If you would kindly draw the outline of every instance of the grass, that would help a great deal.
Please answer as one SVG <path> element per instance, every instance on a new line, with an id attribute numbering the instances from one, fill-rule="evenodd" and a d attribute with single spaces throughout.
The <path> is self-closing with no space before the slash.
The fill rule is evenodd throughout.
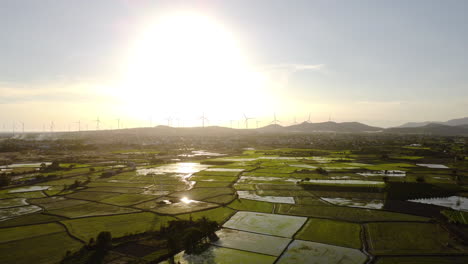
<path id="1" fill-rule="evenodd" d="M 233 187 L 237 190 L 256 190 L 255 185 L 253 184 L 244 184 L 236 183 L 238 184 L 234 184 Z"/>
<path id="2" fill-rule="evenodd" d="M 24 225 L 39 224 L 53 222 L 65 219 L 62 217 L 56 216 L 43 214 L 39 213 L 35 213 L 37 214 L 32 214 L 23 216 L 8 220 L 4 221 L 0 221 L 0 228 L 7 227 L 11 227 Z"/>
<path id="3" fill-rule="evenodd" d="M 87 185 L 87 186 L 92 187 L 130 187 L 141 188 L 148 187 L 146 186 L 153 184 L 151 183 L 147 183 L 143 182 L 143 183 L 134 182 L 132 183 L 128 182 L 124 183 L 116 182 L 108 182 L 110 181 L 104 182 L 99 182 L 95 181 L 88 184 Z"/>
<path id="4" fill-rule="evenodd" d="M 468 212 L 459 211 L 449 210 L 444 210 L 440 212 L 447 218 L 449 222 L 455 223 L 459 223 L 467 225 L 468 223 Z"/>
<path id="5" fill-rule="evenodd" d="M 170 195 L 170 196 L 179 198 L 186 197 L 193 200 L 197 200 L 200 201 L 209 198 L 225 194 L 233 194 L 234 190 L 230 188 L 195 188 L 189 191 L 177 192 Z"/>
<path id="6" fill-rule="evenodd" d="M 412 256 L 410 257 L 379 257 L 375 263 L 378 264 L 464 264 L 468 263 L 468 256 L 439 256 L 441 257 L 433 256 Z"/>
<path id="7" fill-rule="evenodd" d="M 39 198 L 46 197 L 46 195 L 41 191 L 34 191 L 36 192 L 32 192 L 14 193 L 10 194 L 15 197 L 28 198 Z"/>
<path id="8" fill-rule="evenodd" d="M 142 188 L 138 188 L 120 187 L 116 187 L 102 186 L 104 187 L 99 187 L 89 188 L 83 191 L 103 192 L 107 192 L 124 193 L 140 193 L 144 191 L 144 189 Z"/>
<path id="9" fill-rule="evenodd" d="M 423 254 L 446 253 L 456 251 L 453 247 L 450 248 L 446 246 L 455 242 L 450 239 L 448 232 L 439 225 L 430 223 L 370 223 L 366 225 L 369 238 L 369 250 L 376 255 L 397 255 L 410 254 L 412 255 Z"/>
<path id="10" fill-rule="evenodd" d="M 208 181 L 227 182 L 233 182 L 237 180 L 239 178 L 235 177 L 219 176 L 193 176 L 189 179 L 192 181 Z"/>
<path id="11" fill-rule="evenodd" d="M 277 213 L 283 214 L 296 215 L 311 217 L 333 219 L 354 222 L 385 221 L 428 221 L 428 218 L 405 214 L 374 210 L 355 208 L 336 206 L 317 206 L 295 205 L 281 204 L 277 206 Z"/>
<path id="12" fill-rule="evenodd" d="M 195 176 L 204 176 L 221 177 L 236 177 L 242 172 L 234 171 L 200 171 L 195 174 Z"/>
<path id="13" fill-rule="evenodd" d="M 78 199 L 96 201 L 100 201 L 117 195 L 119 195 L 115 193 L 99 192 L 75 192 L 77 193 L 70 194 L 65 197 L 71 198 Z"/>
<path id="14" fill-rule="evenodd" d="M 176 217 L 182 219 L 186 220 L 190 219 L 190 215 L 191 216 L 193 220 L 197 220 L 203 217 L 205 217 L 209 219 L 210 220 L 218 222 L 220 224 L 224 223 L 224 222 L 232 216 L 236 211 L 227 207 L 219 207 L 217 208 L 203 211 L 195 212 L 190 214 L 186 214 L 176 215 Z"/>
<path id="15" fill-rule="evenodd" d="M 142 212 L 144 213 L 139 213 L 120 215 L 96 217 L 92 217 L 88 218 L 67 220 L 61 221 L 73 235 L 84 241 L 88 241 L 90 238 L 94 238 L 102 231 L 107 231 L 111 232 L 113 237 L 121 237 L 130 234 L 140 233 L 152 230 L 158 230 L 170 220 L 176 220 L 172 217 L 166 216 L 161 216 L 148 212 Z"/>
<path id="16" fill-rule="evenodd" d="M 224 187 L 228 187 L 233 183 L 231 182 L 220 182 L 212 181 L 214 182 L 206 181 L 200 181 L 202 182 L 198 182 L 195 184 L 195 188 L 215 188 Z"/>
<path id="17" fill-rule="evenodd" d="M 234 195 L 219 195 L 221 196 L 212 197 L 214 198 L 205 199 L 206 202 L 210 202 L 220 204 L 227 204 L 232 202 L 237 197 Z"/>
<path id="18" fill-rule="evenodd" d="M 103 200 L 100 202 L 107 203 L 119 206 L 127 206 L 139 203 L 158 198 L 156 197 L 158 196 L 139 194 L 119 194 L 121 195 L 111 197 Z"/>
<path id="19" fill-rule="evenodd" d="M 63 232 L 66 230 L 60 224 L 54 223 L 47 223 L 49 224 L 29 225 L 31 226 L 14 227 L 1 229 L 0 243 L 3 243 L 18 240 L 30 238 L 58 232 Z"/>
<path id="20" fill-rule="evenodd" d="M 32 204 L 38 205 L 48 210 L 57 210 L 61 209 L 75 206 L 90 203 L 90 202 L 82 200 L 68 199 L 61 197 L 51 197 L 49 198 L 38 199 L 30 200 L 31 205 Z"/>
<path id="21" fill-rule="evenodd" d="M 19 240 L 8 243 L 4 243 L 0 244 L 0 263 L 30 264 L 31 263 L 59 263 L 60 261 L 65 255 L 68 250 L 73 251 L 78 250 L 82 245 L 81 243 L 68 236 L 66 232 L 62 232 L 58 233 Z"/>
<path id="22" fill-rule="evenodd" d="M 294 240 L 276 263 L 318 263 L 338 263 L 361 264 L 365 263 L 367 257 L 359 250 L 312 242 L 299 240 Z"/>
<path id="23" fill-rule="evenodd" d="M 274 205 L 271 203 L 267 202 L 257 201 L 242 199 L 236 199 L 236 200 L 229 204 L 228 207 L 236 210 L 245 211 L 252 211 L 257 212 L 270 213 L 273 211 Z"/>
<path id="24" fill-rule="evenodd" d="M 296 234 L 295 239 L 305 240 L 340 246 L 345 247 L 360 249 L 361 247 L 361 241 L 360 237 L 361 227 L 359 224 L 350 223 L 337 221 L 324 219 L 315 219 L 313 218 L 308 220 L 301 230 Z"/>
<path id="25" fill-rule="evenodd" d="M 109 205 L 91 202 L 87 203 L 60 209 L 54 210 L 49 211 L 49 213 L 70 218 L 74 218 L 90 216 L 106 215 L 131 213 L 140 211 L 140 210 Z"/>

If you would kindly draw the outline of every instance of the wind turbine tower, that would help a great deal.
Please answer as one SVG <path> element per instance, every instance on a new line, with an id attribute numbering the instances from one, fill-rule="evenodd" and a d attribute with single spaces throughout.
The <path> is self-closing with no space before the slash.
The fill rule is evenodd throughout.
<path id="1" fill-rule="evenodd" d="M 202 121 L 202 126 L 204 129 L 205 125 L 205 121 L 209 121 L 208 120 L 205 115 L 205 113 L 203 113 L 203 114 L 200 118 Z"/>
<path id="2" fill-rule="evenodd" d="M 79 119 L 79 121 L 74 123 L 78 124 L 78 132 L 82 131 L 81 130 L 81 121 Z"/>
<path id="3" fill-rule="evenodd" d="M 276 125 L 277 123 L 281 123 L 280 122 L 276 117 L 276 113 L 274 113 L 274 120 L 269 124 L 275 124 Z"/>
<path id="4" fill-rule="evenodd" d="M 310 112 L 308 118 L 307 122 L 310 123 L 311 123 L 311 114 Z"/>
<path id="5" fill-rule="evenodd" d="M 99 130 L 99 127 L 101 122 L 98 116 L 96 120 L 93 120 L 93 122 L 96 122 L 96 130 Z"/>
<path id="6" fill-rule="evenodd" d="M 245 126 L 246 124 L 246 129 L 248 129 L 248 120 L 252 119 L 254 118 L 251 118 L 247 117 L 244 113 Z"/>

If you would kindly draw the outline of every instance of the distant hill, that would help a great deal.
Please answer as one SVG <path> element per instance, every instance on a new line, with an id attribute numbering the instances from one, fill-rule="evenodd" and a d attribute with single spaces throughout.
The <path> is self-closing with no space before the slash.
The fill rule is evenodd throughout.
<path id="1" fill-rule="evenodd" d="M 384 132 L 389 133 L 412 134 L 426 134 L 430 135 L 453 136 L 468 136 L 468 125 L 453 126 L 436 123 L 430 123 L 426 125 L 418 127 L 398 127 L 385 129 Z"/>
<path id="2" fill-rule="evenodd" d="M 408 128 L 421 127 L 426 126 L 430 124 L 438 124 L 451 126 L 455 126 L 468 124 L 468 117 L 463 117 L 465 118 L 452 119 L 444 122 L 440 121 L 435 121 L 415 122 L 408 122 L 398 127 L 400 128 Z"/>
<path id="3" fill-rule="evenodd" d="M 443 123 L 443 124 L 452 126 L 467 125 L 468 125 L 468 117 L 463 117 L 465 118 L 452 119 Z"/>
<path id="4" fill-rule="evenodd" d="M 256 129 L 261 132 L 286 132 L 287 130 L 287 128 L 277 124 L 273 124 L 263 127 Z"/>
<path id="5" fill-rule="evenodd" d="M 338 123 L 329 121 L 329 122 L 316 123 L 312 123 L 304 122 L 300 124 L 294 125 L 287 127 L 287 130 L 293 132 L 305 132 L 303 133 L 312 132 L 328 132 L 349 133 L 372 132 L 380 131 L 383 129 L 376 127 L 370 126 L 357 122 L 346 122 Z"/>
<path id="6" fill-rule="evenodd" d="M 288 126 L 283 126 L 276 124 L 269 125 L 258 129 L 257 130 L 262 133 L 304 133 L 325 132 L 348 133 L 375 132 L 383 130 L 381 128 L 375 127 L 356 122 L 344 122 L 342 123 L 330 122 L 312 123 L 304 122 L 299 124 Z"/>

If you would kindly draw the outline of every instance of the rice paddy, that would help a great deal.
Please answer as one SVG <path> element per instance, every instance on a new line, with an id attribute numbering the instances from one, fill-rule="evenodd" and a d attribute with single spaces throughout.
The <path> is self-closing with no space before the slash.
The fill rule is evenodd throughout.
<path id="1" fill-rule="evenodd" d="M 213 241 L 205 251 L 198 255 L 179 252 L 173 257 L 176 263 L 364 263 L 372 256 L 379 263 L 391 263 L 401 256 L 432 254 L 434 259 L 442 255 L 455 258 L 457 254 L 466 254 L 468 250 L 430 217 L 417 211 L 401 210 L 388 207 L 387 194 L 388 181 L 416 183 L 419 175 L 434 170 L 439 172 L 426 176 L 427 182 L 434 181 L 438 184 L 454 184 L 453 176 L 439 164 L 415 164 L 413 159 L 406 159 L 393 163 L 372 158 L 331 153 L 327 156 L 299 156 L 297 149 L 271 150 L 272 156 L 260 150 L 248 150 L 244 156 L 210 158 L 214 165 L 207 165 L 202 162 L 180 162 L 158 165 L 141 162 L 134 171 L 114 162 L 100 164 L 118 172 L 104 176 L 89 171 L 89 165 L 76 163 L 77 169 L 88 170 L 75 176 L 56 178 L 43 182 L 0 191 L 0 250 L 25 249 L 33 243 L 45 243 L 46 239 L 54 239 L 61 244 L 52 249 L 40 246 L 39 253 L 56 254 L 54 258 L 43 258 L 33 254 L 26 254 L 18 259 L 18 263 L 27 263 L 36 257 L 40 263 L 58 262 L 67 250 L 75 250 L 102 231 L 109 231 L 117 238 L 149 231 L 156 231 L 167 225 L 168 221 L 179 219 L 190 220 L 209 219 L 217 222 L 221 227 L 216 233 L 220 240 Z M 464 215 L 456 212 L 468 211 L 466 191 L 453 196 L 416 199 L 408 199 L 412 203 L 424 206 L 434 205 L 454 209 L 443 213 L 454 221 L 463 222 Z M 167 254 L 167 249 L 148 254 L 139 260 L 151 261 Z M 15 257 L 11 255 L 1 254 L 0 261 L 7 264 Z M 73 185 L 77 180 L 86 183 L 75 188 L 65 189 L 64 185 Z M 195 156 L 221 156 L 210 152 L 191 153 Z M 279 156 L 291 152 L 297 156 Z"/>

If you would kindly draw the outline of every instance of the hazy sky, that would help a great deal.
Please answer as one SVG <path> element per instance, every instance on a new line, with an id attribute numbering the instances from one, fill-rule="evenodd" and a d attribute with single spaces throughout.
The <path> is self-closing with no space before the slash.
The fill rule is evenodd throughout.
<path id="1" fill-rule="evenodd" d="M 104 127 L 116 127 L 118 117 L 125 126 L 167 124 L 166 118 L 172 117 L 172 125 L 199 125 L 203 111 L 212 125 L 236 123 L 245 114 L 265 123 L 272 121 L 274 111 L 283 124 L 291 123 L 295 115 L 298 122 L 304 121 L 311 112 L 311 122 L 334 121 L 357 121 L 380 126 L 398 125 L 407 121 L 443 120 L 468 116 L 468 1 L 311 1 L 251 1 L 197 1 L 79 0 L 45 1 L 1 0 L 0 8 L 0 130 L 11 130 L 14 123 L 17 130 L 23 121 L 27 130 L 48 128 L 53 120 L 57 130 L 76 129 L 78 120 L 84 127 L 95 128 L 93 121 L 98 115 Z M 168 22 L 159 27 L 161 18 L 169 18 Z"/>

